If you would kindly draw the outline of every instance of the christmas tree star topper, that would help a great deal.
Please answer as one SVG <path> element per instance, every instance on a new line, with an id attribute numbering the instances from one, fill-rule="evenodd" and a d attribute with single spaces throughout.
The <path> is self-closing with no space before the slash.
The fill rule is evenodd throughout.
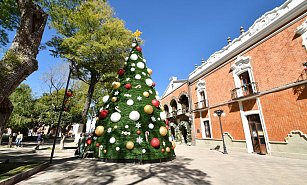
<path id="1" fill-rule="evenodd" d="M 142 32 L 137 29 L 133 34 L 137 39 L 142 33 Z"/>

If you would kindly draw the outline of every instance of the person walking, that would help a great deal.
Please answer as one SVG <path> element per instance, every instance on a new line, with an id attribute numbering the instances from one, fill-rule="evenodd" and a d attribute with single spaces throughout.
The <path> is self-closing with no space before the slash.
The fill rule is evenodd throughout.
<path id="1" fill-rule="evenodd" d="M 21 143 L 23 139 L 23 134 L 19 132 L 18 133 L 18 134 L 15 141 L 16 143 L 16 147 L 21 147 Z"/>
<path id="2" fill-rule="evenodd" d="M 35 150 L 38 150 L 40 145 L 41 145 L 43 141 L 43 137 L 41 132 L 40 131 L 37 135 L 37 147 L 36 145 Z"/>

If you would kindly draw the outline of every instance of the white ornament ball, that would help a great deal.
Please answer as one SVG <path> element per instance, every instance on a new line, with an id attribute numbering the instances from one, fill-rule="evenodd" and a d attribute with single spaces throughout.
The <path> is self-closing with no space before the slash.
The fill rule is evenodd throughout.
<path id="1" fill-rule="evenodd" d="M 142 149 L 142 153 L 146 153 L 146 149 Z"/>
<path id="2" fill-rule="evenodd" d="M 130 127 L 127 125 L 125 125 L 125 128 L 128 129 Z"/>
<path id="3" fill-rule="evenodd" d="M 137 65 L 138 68 L 143 69 L 144 69 L 145 66 L 143 62 L 138 62 Z"/>
<path id="4" fill-rule="evenodd" d="M 132 68 L 129 70 L 134 71 L 135 71 L 135 68 Z"/>
<path id="5" fill-rule="evenodd" d="M 147 126 L 151 129 L 155 128 L 153 127 L 155 126 L 151 123 Z"/>
<path id="6" fill-rule="evenodd" d="M 125 61 L 128 61 L 129 57 L 125 57 Z"/>
<path id="7" fill-rule="evenodd" d="M 135 47 L 136 45 L 136 43 L 132 43 L 132 47 Z"/>
<path id="8" fill-rule="evenodd" d="M 146 64 L 146 59 L 144 59 L 143 60 Z"/>
<path id="9" fill-rule="evenodd" d="M 114 114 L 113 112 L 110 118 L 112 122 L 118 122 L 121 118 L 121 117 L 120 113 L 116 112 Z"/>
<path id="10" fill-rule="evenodd" d="M 131 63 L 131 66 L 135 66 L 135 63 Z"/>
<path id="11" fill-rule="evenodd" d="M 116 139 L 113 137 L 111 137 L 109 141 L 111 144 L 115 143 Z"/>
<path id="12" fill-rule="evenodd" d="M 116 147 L 116 151 L 119 151 L 120 149 L 120 147 Z"/>
<path id="13" fill-rule="evenodd" d="M 139 120 L 140 116 L 139 112 L 137 111 L 132 111 L 131 113 L 130 111 L 129 118 L 134 121 L 135 121 Z"/>
<path id="14" fill-rule="evenodd" d="M 151 87 L 153 82 L 151 79 L 146 79 L 145 81 L 147 85 Z"/>
<path id="15" fill-rule="evenodd" d="M 160 112 L 160 117 L 162 121 L 163 119 L 163 122 L 166 118 L 166 114 L 163 110 L 163 112 Z"/>
<path id="16" fill-rule="evenodd" d="M 130 59 L 135 61 L 136 60 L 138 59 L 138 55 L 136 54 L 131 54 Z"/>
<path id="17" fill-rule="evenodd" d="M 130 100 L 127 100 L 127 105 L 131 106 L 132 104 L 133 106 L 134 102 L 132 99 L 128 99 Z"/>
<path id="18" fill-rule="evenodd" d="M 141 79 L 141 75 L 137 74 L 135 75 L 135 79 L 139 79 L 137 80 Z"/>
<path id="19" fill-rule="evenodd" d="M 103 97 L 103 102 L 106 103 L 109 99 L 109 95 L 107 95 Z"/>

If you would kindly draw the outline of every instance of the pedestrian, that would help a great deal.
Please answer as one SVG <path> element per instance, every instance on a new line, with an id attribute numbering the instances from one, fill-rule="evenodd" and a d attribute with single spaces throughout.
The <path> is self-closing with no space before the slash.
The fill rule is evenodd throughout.
<path id="1" fill-rule="evenodd" d="M 10 149 L 12 147 L 13 139 L 13 138 L 12 134 L 9 134 L 9 142 L 8 143 Z"/>
<path id="2" fill-rule="evenodd" d="M 15 140 L 16 144 L 16 147 L 21 147 L 21 143 L 23 139 L 23 134 L 20 132 L 18 132 L 18 134 L 16 138 L 16 142 Z"/>
<path id="3" fill-rule="evenodd" d="M 41 145 L 43 141 L 43 137 L 41 132 L 38 132 L 37 137 L 37 147 L 36 145 L 35 150 L 38 150 L 40 145 Z"/>

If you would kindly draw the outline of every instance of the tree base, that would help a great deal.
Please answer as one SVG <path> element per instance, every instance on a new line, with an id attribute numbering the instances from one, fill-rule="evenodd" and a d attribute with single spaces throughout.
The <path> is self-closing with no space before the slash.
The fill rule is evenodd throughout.
<path id="1" fill-rule="evenodd" d="M 117 163 L 137 163 L 142 164 L 155 163 L 159 163 L 171 161 L 175 159 L 176 157 L 175 155 L 167 158 L 156 159 L 152 160 L 148 160 L 132 159 L 116 159 L 102 158 L 98 158 L 98 160 L 100 160 L 104 162 Z"/>

